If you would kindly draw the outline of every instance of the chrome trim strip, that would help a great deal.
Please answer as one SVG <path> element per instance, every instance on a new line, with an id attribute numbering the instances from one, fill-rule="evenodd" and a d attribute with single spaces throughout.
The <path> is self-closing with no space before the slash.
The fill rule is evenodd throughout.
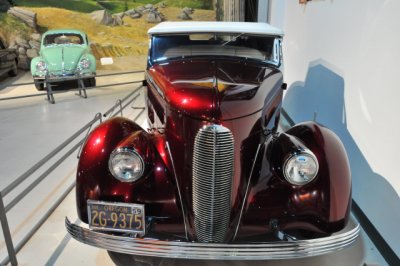
<path id="1" fill-rule="evenodd" d="M 350 221 L 348 226 L 343 230 L 334 235 L 328 237 L 306 240 L 293 241 L 289 242 L 283 241 L 260 243 L 252 243 L 230 244 L 208 243 L 166 241 L 149 238 L 138 238 L 113 235 L 95 231 L 71 223 L 66 216 L 65 223 L 68 233 L 75 239 L 86 244 L 116 252 L 138 255 L 162 257 L 190 259 L 208 259 L 231 260 L 255 260 L 278 259 L 289 259 L 316 256 L 339 250 L 349 246 L 356 241 L 360 231 L 360 227 L 358 223 Z"/>
<path id="2" fill-rule="evenodd" d="M 189 240 L 188 235 L 188 234 L 185 210 L 184 210 L 182 198 L 180 189 L 176 173 L 173 159 L 168 141 L 166 141 L 166 146 L 171 162 L 174 174 L 174 176 L 177 188 L 180 201 L 181 205 L 181 209 L 183 217 L 185 231 L 186 239 Z"/>
<path id="3" fill-rule="evenodd" d="M 261 149 L 261 144 L 259 144 L 257 148 L 256 152 L 252 166 L 248 182 L 246 187 L 246 191 L 243 200 L 240 213 L 235 232 L 233 239 L 235 239 L 237 235 L 237 234 L 240 224 L 244 208 L 247 198 L 248 192 L 252 177 L 255 165 L 259 153 L 260 147 Z"/>

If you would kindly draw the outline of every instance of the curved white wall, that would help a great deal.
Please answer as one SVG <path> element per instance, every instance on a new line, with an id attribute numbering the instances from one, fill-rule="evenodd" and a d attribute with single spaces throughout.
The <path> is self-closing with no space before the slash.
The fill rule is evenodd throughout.
<path id="1" fill-rule="evenodd" d="M 400 255 L 400 234 L 398 228 L 400 221 L 400 170 L 400 104 L 400 0 L 314 0 L 305 5 L 300 5 L 297 0 L 272 0 L 270 22 L 274 25 L 283 28 L 285 32 L 284 45 L 284 63 L 285 79 L 289 87 L 284 102 L 285 108 L 296 122 L 312 119 L 316 111 L 317 121 L 331 128 L 340 136 L 346 147 L 352 168 L 354 197 L 360 206 L 398 255 Z"/>

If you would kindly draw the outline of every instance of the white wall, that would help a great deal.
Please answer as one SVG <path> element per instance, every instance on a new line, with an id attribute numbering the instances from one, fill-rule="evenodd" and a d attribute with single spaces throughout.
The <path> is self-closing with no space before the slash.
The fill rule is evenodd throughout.
<path id="1" fill-rule="evenodd" d="M 354 198 L 393 249 L 400 255 L 400 175 L 400 67 L 400 0 L 314 0 L 305 5 L 300 5 L 297 0 L 272 0 L 270 24 L 283 28 L 285 32 L 284 42 L 285 80 L 289 86 L 284 101 L 285 108 L 296 122 L 312 119 L 315 111 L 317 115 L 317 121 L 333 129 L 340 137 L 346 146 L 352 170 Z"/>

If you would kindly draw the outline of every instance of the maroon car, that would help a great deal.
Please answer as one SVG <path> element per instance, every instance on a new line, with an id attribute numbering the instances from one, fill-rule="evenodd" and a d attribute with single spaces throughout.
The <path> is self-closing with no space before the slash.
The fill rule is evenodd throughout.
<path id="1" fill-rule="evenodd" d="M 218 22 L 164 22 L 149 30 L 150 44 L 145 84 L 147 126 L 143 128 L 127 118 L 119 117 L 108 120 L 92 131 L 83 148 L 78 167 L 76 185 L 77 210 L 80 220 L 89 226 L 76 225 L 65 219 L 68 232 L 76 239 L 84 243 L 106 249 L 112 252 L 143 256 L 201 259 L 274 259 L 314 256 L 344 248 L 353 243 L 359 234 L 359 225 L 349 221 L 351 202 L 351 179 L 348 160 L 343 144 L 331 130 L 314 122 L 305 122 L 294 126 L 284 132 L 279 127 L 283 90 L 285 86 L 280 68 L 282 61 L 281 43 L 283 35 L 282 31 L 264 23 Z"/>

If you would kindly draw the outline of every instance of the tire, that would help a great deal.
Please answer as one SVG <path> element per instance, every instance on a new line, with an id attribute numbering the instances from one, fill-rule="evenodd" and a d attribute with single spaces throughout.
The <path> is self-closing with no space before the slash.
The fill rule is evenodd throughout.
<path id="1" fill-rule="evenodd" d="M 96 85 L 96 79 L 94 78 L 87 78 L 89 79 L 84 79 L 84 86 L 87 87 L 95 87 Z"/>
<path id="2" fill-rule="evenodd" d="M 38 91 L 43 91 L 44 89 L 44 83 L 38 83 L 38 80 L 34 80 L 34 82 L 35 86 Z"/>
<path id="3" fill-rule="evenodd" d="M 8 74 L 10 77 L 14 77 L 18 75 L 18 68 L 17 63 L 18 62 L 14 61 L 13 67 L 8 73 Z"/>

